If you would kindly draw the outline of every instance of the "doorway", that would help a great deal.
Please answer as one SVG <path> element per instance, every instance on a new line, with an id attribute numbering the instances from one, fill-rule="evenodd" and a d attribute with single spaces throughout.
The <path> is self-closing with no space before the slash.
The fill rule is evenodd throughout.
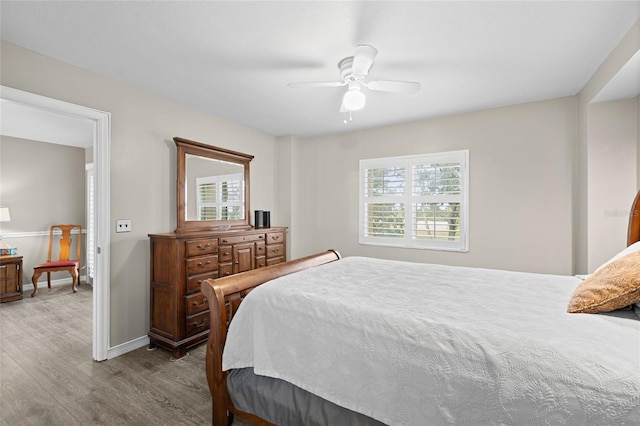
<path id="1" fill-rule="evenodd" d="M 94 259 L 95 269 L 93 276 L 93 359 L 99 362 L 108 358 L 109 342 L 109 324 L 110 242 L 110 113 L 7 87 L 0 85 L 0 97 L 3 101 L 7 101 L 22 106 L 88 120 L 92 123 L 93 133 L 94 192 L 93 205 L 95 215 L 94 244 L 87 244 L 87 253 L 91 253 Z"/>

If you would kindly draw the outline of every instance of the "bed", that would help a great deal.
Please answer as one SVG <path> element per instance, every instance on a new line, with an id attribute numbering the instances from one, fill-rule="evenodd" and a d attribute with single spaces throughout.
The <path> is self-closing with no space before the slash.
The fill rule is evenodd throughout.
<path id="1" fill-rule="evenodd" d="M 256 425 L 382 425 L 496 424 L 509 425 L 537 424 L 580 425 L 640 425 L 640 191 L 633 202 L 629 222 L 627 248 L 586 278 L 414 263 L 357 257 L 342 257 L 332 250 L 277 265 L 203 283 L 202 290 L 209 301 L 211 329 L 207 343 L 206 374 L 212 398 L 212 425 L 229 425 L 235 417 Z"/>

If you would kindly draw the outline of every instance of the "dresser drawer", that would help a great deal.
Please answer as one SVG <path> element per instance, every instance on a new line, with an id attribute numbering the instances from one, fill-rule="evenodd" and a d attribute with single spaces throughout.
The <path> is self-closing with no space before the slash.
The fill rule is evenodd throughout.
<path id="1" fill-rule="evenodd" d="M 258 241 L 264 240 L 265 236 L 264 234 L 251 234 L 247 235 L 238 236 L 220 237 L 220 245 L 227 244 L 236 244 L 245 242 Z"/>
<path id="2" fill-rule="evenodd" d="M 285 258 L 284 256 L 280 256 L 280 257 L 269 258 L 266 260 L 267 266 L 269 266 L 285 262 Z"/>
<path id="3" fill-rule="evenodd" d="M 231 275 L 233 272 L 233 267 L 231 263 L 226 263 L 224 264 L 220 264 L 219 267 L 219 277 L 225 277 Z"/>
<path id="4" fill-rule="evenodd" d="M 186 257 L 191 257 L 217 253 L 218 249 L 218 239 L 204 239 L 202 240 L 195 240 L 186 242 Z"/>
<path id="5" fill-rule="evenodd" d="M 256 256 L 264 256 L 266 252 L 265 246 L 265 242 L 263 241 L 259 241 L 255 243 L 256 249 Z"/>
<path id="6" fill-rule="evenodd" d="M 197 293 L 186 297 L 186 305 L 187 315 L 190 316 L 209 309 L 207 298 L 201 293 Z"/>
<path id="7" fill-rule="evenodd" d="M 186 260 L 187 271 L 187 275 L 194 275 L 212 271 L 216 270 L 218 267 L 218 255 L 212 255 L 208 256 L 203 256 Z"/>
<path id="8" fill-rule="evenodd" d="M 186 320 L 186 327 L 187 337 L 209 329 L 209 321 L 210 323 L 209 314 L 208 310 L 201 313 L 192 316 L 188 316 Z"/>
<path id="9" fill-rule="evenodd" d="M 284 243 L 285 238 L 284 237 L 284 233 L 282 232 L 271 232 L 266 234 L 266 244 L 273 244 L 280 243 L 280 244 Z"/>
<path id="10" fill-rule="evenodd" d="M 219 263 L 230 262 L 232 259 L 232 246 L 228 246 L 224 245 L 226 246 L 220 246 L 219 251 Z"/>
<path id="11" fill-rule="evenodd" d="M 256 256 L 255 263 L 255 267 L 257 268 L 261 268 L 266 266 L 266 257 L 264 256 Z"/>
<path id="12" fill-rule="evenodd" d="M 187 294 L 190 294 L 198 292 L 201 290 L 201 283 L 205 280 L 218 278 L 218 271 L 208 273 L 194 276 L 187 278 Z"/>
<path id="13" fill-rule="evenodd" d="M 284 245 L 282 244 L 272 244 L 266 246 L 266 256 L 269 260 L 269 258 L 273 258 L 281 256 L 284 256 Z"/>

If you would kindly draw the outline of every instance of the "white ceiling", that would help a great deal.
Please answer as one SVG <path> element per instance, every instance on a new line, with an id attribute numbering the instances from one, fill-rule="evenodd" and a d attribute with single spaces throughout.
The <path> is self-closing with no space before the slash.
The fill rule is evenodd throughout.
<path id="1" fill-rule="evenodd" d="M 640 15 L 640 1 L 586 1 L 497 1 L 411 2 L 389 1 L 258 1 L 160 2 L 70 1 L 0 1 L 1 36 L 3 40 L 273 135 L 314 136 L 577 94 Z M 369 79 L 421 81 L 422 89 L 416 96 L 367 91 L 366 109 L 353 113 L 353 121 L 345 125 L 338 110 L 344 88 L 296 89 L 286 88 L 288 82 L 338 80 L 337 61 L 353 54 L 357 44 L 371 44 L 379 51 Z M 638 67 L 628 73 L 623 89 L 615 88 L 617 97 L 637 96 Z"/>

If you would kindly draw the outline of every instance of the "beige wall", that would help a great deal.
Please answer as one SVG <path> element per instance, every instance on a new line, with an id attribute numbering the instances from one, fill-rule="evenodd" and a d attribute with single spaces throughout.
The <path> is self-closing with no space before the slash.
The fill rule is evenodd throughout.
<path id="1" fill-rule="evenodd" d="M 2 224 L 2 232 L 5 236 L 5 242 L 17 248 L 23 257 L 23 280 L 25 284 L 31 283 L 32 267 L 46 260 L 48 245 L 48 233 L 51 224 L 79 224 L 85 228 L 85 149 L 2 136 L 0 140 L 0 205 L 9 206 L 11 214 L 11 222 Z M 52 274 L 52 280 L 69 278 L 69 273 L 57 272 Z M 85 274 L 86 257 L 83 250 L 82 276 Z M 46 275 L 41 277 L 40 281 L 46 281 Z"/>
<path id="2" fill-rule="evenodd" d="M 294 166 L 289 168 L 291 179 L 291 247 L 293 258 L 329 248 L 337 248 L 344 255 L 362 255 L 414 261 L 563 274 L 572 274 L 572 174 L 573 148 L 576 142 L 576 98 L 570 97 L 550 101 L 527 104 L 332 136 L 294 141 L 280 139 L 281 149 L 290 152 Z M 360 159 L 415 154 L 463 149 L 470 149 L 470 251 L 466 253 L 445 252 L 365 246 L 358 243 L 358 173 Z"/>
<path id="3" fill-rule="evenodd" d="M 638 97 L 629 99 L 596 103 L 589 106 L 588 135 L 588 247 L 588 272 L 592 272 L 626 246 L 627 230 L 631 202 L 637 191 L 638 161 L 638 120 Z"/>
<path id="4" fill-rule="evenodd" d="M 174 135 L 256 155 L 251 166 L 251 207 L 272 211 L 272 223 L 289 227 L 289 257 L 296 257 L 332 247 L 347 255 L 364 255 L 417 261 L 566 274 L 587 270 L 587 111 L 590 100 L 637 49 L 639 25 L 634 27 L 578 96 L 502 108 L 320 138 L 273 137 L 167 100 L 3 42 L 0 84 L 112 113 L 111 170 L 111 219 L 132 219 L 132 233 L 111 234 L 111 326 L 110 347 L 144 336 L 148 333 L 149 252 L 148 233 L 173 231 L 176 223 L 175 190 L 176 177 Z M 459 149 L 470 149 L 470 252 L 460 253 L 359 246 L 357 230 L 358 198 L 358 159 Z"/>
<path id="5" fill-rule="evenodd" d="M 591 249 L 588 239 L 588 213 L 589 209 L 588 194 L 588 176 L 589 114 L 591 101 L 640 49 L 640 19 L 627 33 L 598 68 L 585 85 L 578 95 L 578 142 L 575 149 L 574 180 L 573 200 L 574 204 L 573 210 L 574 246 L 575 273 L 586 273 L 589 269 L 589 253 Z"/>
<path id="6" fill-rule="evenodd" d="M 124 85 L 114 81 L 7 43 L 2 41 L 0 83 L 6 86 L 93 108 L 111 113 L 111 220 L 110 347 L 147 335 L 149 324 L 149 233 L 174 231 L 176 224 L 176 167 L 174 135 L 254 155 L 251 165 L 251 206 L 273 211 L 272 223 L 279 224 L 275 206 L 275 141 L 273 137 L 254 130 Z M 132 232 L 115 234 L 115 219 L 132 219 Z"/>

